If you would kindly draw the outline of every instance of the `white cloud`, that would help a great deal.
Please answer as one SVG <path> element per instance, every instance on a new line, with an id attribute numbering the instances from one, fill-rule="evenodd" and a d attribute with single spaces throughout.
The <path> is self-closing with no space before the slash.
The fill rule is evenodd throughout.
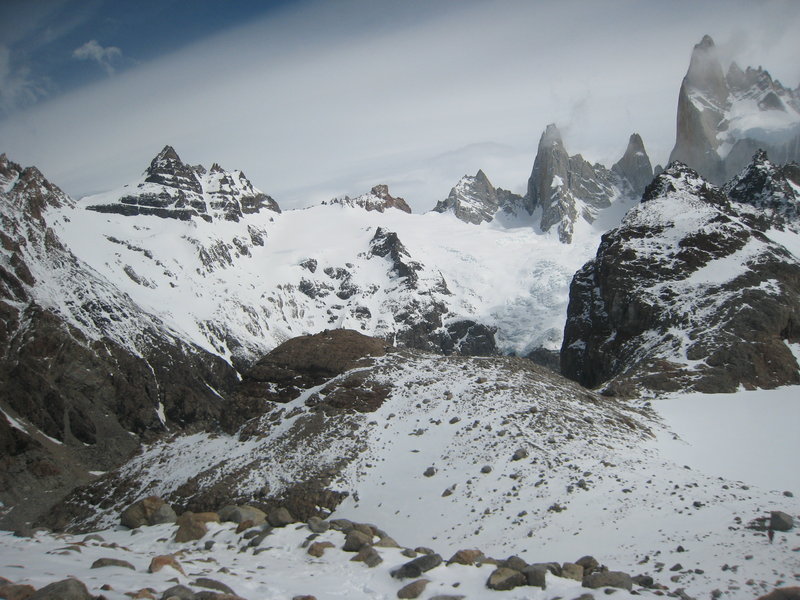
<path id="1" fill-rule="evenodd" d="M 550 121 L 560 125 L 568 150 L 609 166 L 623 154 L 631 131 L 640 132 L 653 162 L 665 162 L 674 142 L 677 93 L 693 46 L 707 32 L 720 44 L 752 22 L 792 22 L 800 28 L 800 5 L 737 1 L 649 3 L 627 0 L 608 2 L 553 2 L 371 3 L 342 1 L 299 4 L 274 17 L 223 33 L 151 63 L 142 65 L 0 121 L 0 138 L 13 161 L 37 165 L 56 183 L 75 195 L 117 187 L 137 176 L 166 142 L 173 145 L 187 162 L 243 169 L 253 182 L 288 208 L 335 194 L 357 195 L 385 181 L 417 211 L 427 210 L 446 195 L 461 175 L 483 169 L 494 184 L 517 191 L 524 190 L 541 132 Z M 778 36 L 766 59 L 754 44 L 749 54 L 739 57 L 742 64 L 762 64 L 786 83 L 797 85 L 796 41 L 789 34 Z M 771 19 L 754 20 L 754 13 L 780 12 Z"/>
<path id="2" fill-rule="evenodd" d="M 118 61 L 122 56 L 122 52 L 120 48 L 113 46 L 103 47 L 94 39 L 87 42 L 73 51 L 72 57 L 79 60 L 89 60 L 97 62 L 106 72 L 109 76 L 115 74 L 115 69 L 112 63 Z"/>

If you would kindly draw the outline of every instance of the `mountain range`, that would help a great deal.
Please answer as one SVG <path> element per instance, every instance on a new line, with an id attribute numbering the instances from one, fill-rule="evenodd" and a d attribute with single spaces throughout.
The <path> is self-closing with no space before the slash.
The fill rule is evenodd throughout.
<path id="1" fill-rule="evenodd" d="M 517 541 L 521 528 L 557 544 L 554 528 L 570 503 L 592 502 L 590 489 L 604 493 L 615 519 L 601 521 L 609 529 L 669 492 L 673 483 L 647 481 L 639 472 L 659 463 L 645 448 L 661 427 L 648 399 L 670 391 L 722 392 L 800 384 L 800 166 L 800 92 L 786 88 L 760 69 L 722 68 L 708 35 L 695 48 L 679 93 L 676 143 L 669 166 L 653 168 L 640 135 L 631 134 L 624 154 L 610 169 L 568 152 L 556 124 L 542 133 L 524 196 L 494 186 L 483 171 L 464 176 L 429 214 L 415 214 L 383 184 L 356 198 L 342 197 L 300 210 L 281 211 L 277 200 L 255 187 L 241 171 L 185 164 L 173 148 L 165 145 L 138 179 L 116 189 L 74 201 L 34 167 L 24 168 L 0 154 L 0 436 L 0 526 L 13 529 L 35 523 L 78 532 L 112 525 L 126 505 L 155 493 L 181 511 L 215 510 L 227 504 L 253 503 L 265 509 L 287 508 L 302 520 L 344 509 L 400 527 L 406 518 L 455 549 L 476 540 L 498 553 Z M 721 505 L 742 499 L 703 492 L 702 504 Z M 403 485 L 414 481 L 415 499 L 402 496 Z M 663 471 L 676 479 L 681 466 L 669 465 Z M 618 483 L 632 488 L 622 496 L 611 491 Z"/>

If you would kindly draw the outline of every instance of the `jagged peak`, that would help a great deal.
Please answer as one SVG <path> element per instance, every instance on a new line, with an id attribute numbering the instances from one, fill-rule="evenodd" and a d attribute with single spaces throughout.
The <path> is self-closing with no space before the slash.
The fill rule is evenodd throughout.
<path id="1" fill-rule="evenodd" d="M 548 124 L 539 141 L 539 149 L 556 145 L 563 148 L 563 141 L 558 127 L 553 123 Z"/>
<path id="2" fill-rule="evenodd" d="M 698 90 L 712 93 L 716 99 L 723 100 L 728 91 L 727 86 L 715 44 L 710 36 L 705 35 L 700 42 L 693 47 L 689 68 L 685 77 L 684 82 L 688 84 L 693 88 Z"/>
<path id="3" fill-rule="evenodd" d="M 641 200 L 642 203 L 674 194 L 687 194 L 704 201 L 719 206 L 724 206 L 728 204 L 727 196 L 723 191 L 710 183 L 693 169 L 680 161 L 672 161 L 646 188 Z"/>
<path id="4" fill-rule="evenodd" d="M 163 149 L 159 152 L 153 160 L 152 163 L 172 161 L 180 163 L 182 162 L 177 153 L 171 145 L 165 145 Z"/>

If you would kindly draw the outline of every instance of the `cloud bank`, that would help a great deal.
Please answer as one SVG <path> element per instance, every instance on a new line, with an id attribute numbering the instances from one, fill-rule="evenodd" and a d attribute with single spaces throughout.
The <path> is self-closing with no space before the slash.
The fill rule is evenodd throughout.
<path id="1" fill-rule="evenodd" d="M 430 209 L 462 175 L 483 168 L 495 185 L 518 191 L 524 189 L 541 133 L 549 121 L 558 123 L 569 151 L 609 165 L 622 156 L 630 132 L 639 131 L 654 162 L 665 162 L 674 141 L 677 93 L 693 46 L 707 32 L 723 46 L 735 47 L 739 64 L 762 64 L 789 85 L 800 81 L 795 33 L 800 25 L 800 3 L 743 1 L 646 3 L 622 0 L 606 2 L 468 2 L 458 3 L 306 2 L 152 61 L 0 121 L 0 139 L 12 160 L 36 165 L 71 194 L 80 195 L 117 186 L 137 176 L 166 142 L 174 146 L 185 161 L 243 169 L 253 182 L 290 209 L 341 194 L 358 195 L 377 183 L 389 183 L 393 194 L 405 197 L 416 211 Z M 88 60 L 112 60 L 99 44 L 85 50 Z M 729 43 L 747 30 L 746 45 Z"/>

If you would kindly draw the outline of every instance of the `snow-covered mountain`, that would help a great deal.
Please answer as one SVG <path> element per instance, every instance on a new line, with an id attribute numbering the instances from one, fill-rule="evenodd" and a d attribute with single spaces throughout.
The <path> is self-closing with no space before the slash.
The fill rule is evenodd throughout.
<path id="1" fill-rule="evenodd" d="M 350 327 L 403 345 L 444 351 L 497 352 L 523 354 L 540 347 L 559 348 L 569 279 L 576 268 L 589 257 L 606 223 L 579 225 L 572 253 L 564 253 L 554 235 L 537 233 L 528 220 L 499 219 L 475 228 L 448 214 L 408 215 L 404 201 L 391 196 L 385 186 L 376 186 L 369 194 L 278 214 L 277 207 L 261 202 L 262 210 L 239 211 L 237 207 L 259 205 L 248 198 L 269 198 L 248 183 L 230 195 L 220 209 L 200 168 L 185 166 L 170 147 L 157 156 L 141 181 L 104 194 L 88 197 L 63 210 L 56 231 L 79 257 L 126 292 L 140 306 L 171 325 L 187 339 L 241 367 L 248 365 L 288 338 L 333 327 Z M 217 180 L 242 181 L 241 176 L 215 168 L 210 171 Z M 191 175 L 195 191 L 187 192 L 182 181 Z M 167 183 L 152 182 L 154 171 Z"/>
<path id="2" fill-rule="evenodd" d="M 497 224 L 509 227 L 530 226 L 538 233 L 554 232 L 562 243 L 567 244 L 584 239 L 587 235 L 586 224 L 591 225 L 598 219 L 607 227 L 619 221 L 625 210 L 639 199 L 644 188 L 652 178 L 653 171 L 640 136 L 633 133 L 624 155 L 610 170 L 599 164 L 590 164 L 579 154 L 569 156 L 556 124 L 550 124 L 542 134 L 527 187 L 527 194 L 523 197 L 493 186 L 482 170 L 474 176 L 464 176 L 452 189 L 447 199 L 439 202 L 433 210 L 442 213 L 450 213 L 466 223 L 478 224 L 495 220 Z"/>
<path id="3" fill-rule="evenodd" d="M 800 322 L 800 224 L 797 220 L 799 183 L 796 164 L 776 168 L 761 151 L 741 174 L 721 190 L 681 163 L 673 163 L 649 185 L 640 204 L 627 213 L 620 226 L 603 236 L 596 258 L 579 270 L 572 283 L 568 316 L 561 356 L 563 373 L 592 388 L 611 380 L 613 389 L 630 394 L 635 387 L 665 391 L 693 389 L 713 392 L 734 391 L 741 386 L 766 388 L 800 383 L 798 364 L 800 334 L 796 324 Z"/>
<path id="4" fill-rule="evenodd" d="M 154 314 L 143 309 L 117 285 L 94 270 L 71 251 L 58 234 L 59 222 L 79 214 L 71 199 L 33 167 L 24 169 L 0 154 L 0 344 L 0 412 L 0 444 L 5 459 L 0 474 L 0 524 L 27 521 L 74 486 L 91 478 L 89 471 L 112 469 L 145 439 L 149 439 L 170 427 L 203 426 L 217 421 L 222 410 L 220 395 L 231 389 L 237 378 L 234 369 L 219 357 L 192 344 Z"/>
<path id="5" fill-rule="evenodd" d="M 690 166 L 712 182 L 719 185 L 736 175 L 748 162 L 758 148 L 764 149 L 778 164 L 800 160 L 800 89 L 787 88 L 760 67 L 756 69 L 748 67 L 744 71 L 733 62 L 725 74 L 712 37 L 706 35 L 693 49 L 689 68 L 680 88 L 678 103 L 676 142 L 669 161 L 680 161 Z"/>

